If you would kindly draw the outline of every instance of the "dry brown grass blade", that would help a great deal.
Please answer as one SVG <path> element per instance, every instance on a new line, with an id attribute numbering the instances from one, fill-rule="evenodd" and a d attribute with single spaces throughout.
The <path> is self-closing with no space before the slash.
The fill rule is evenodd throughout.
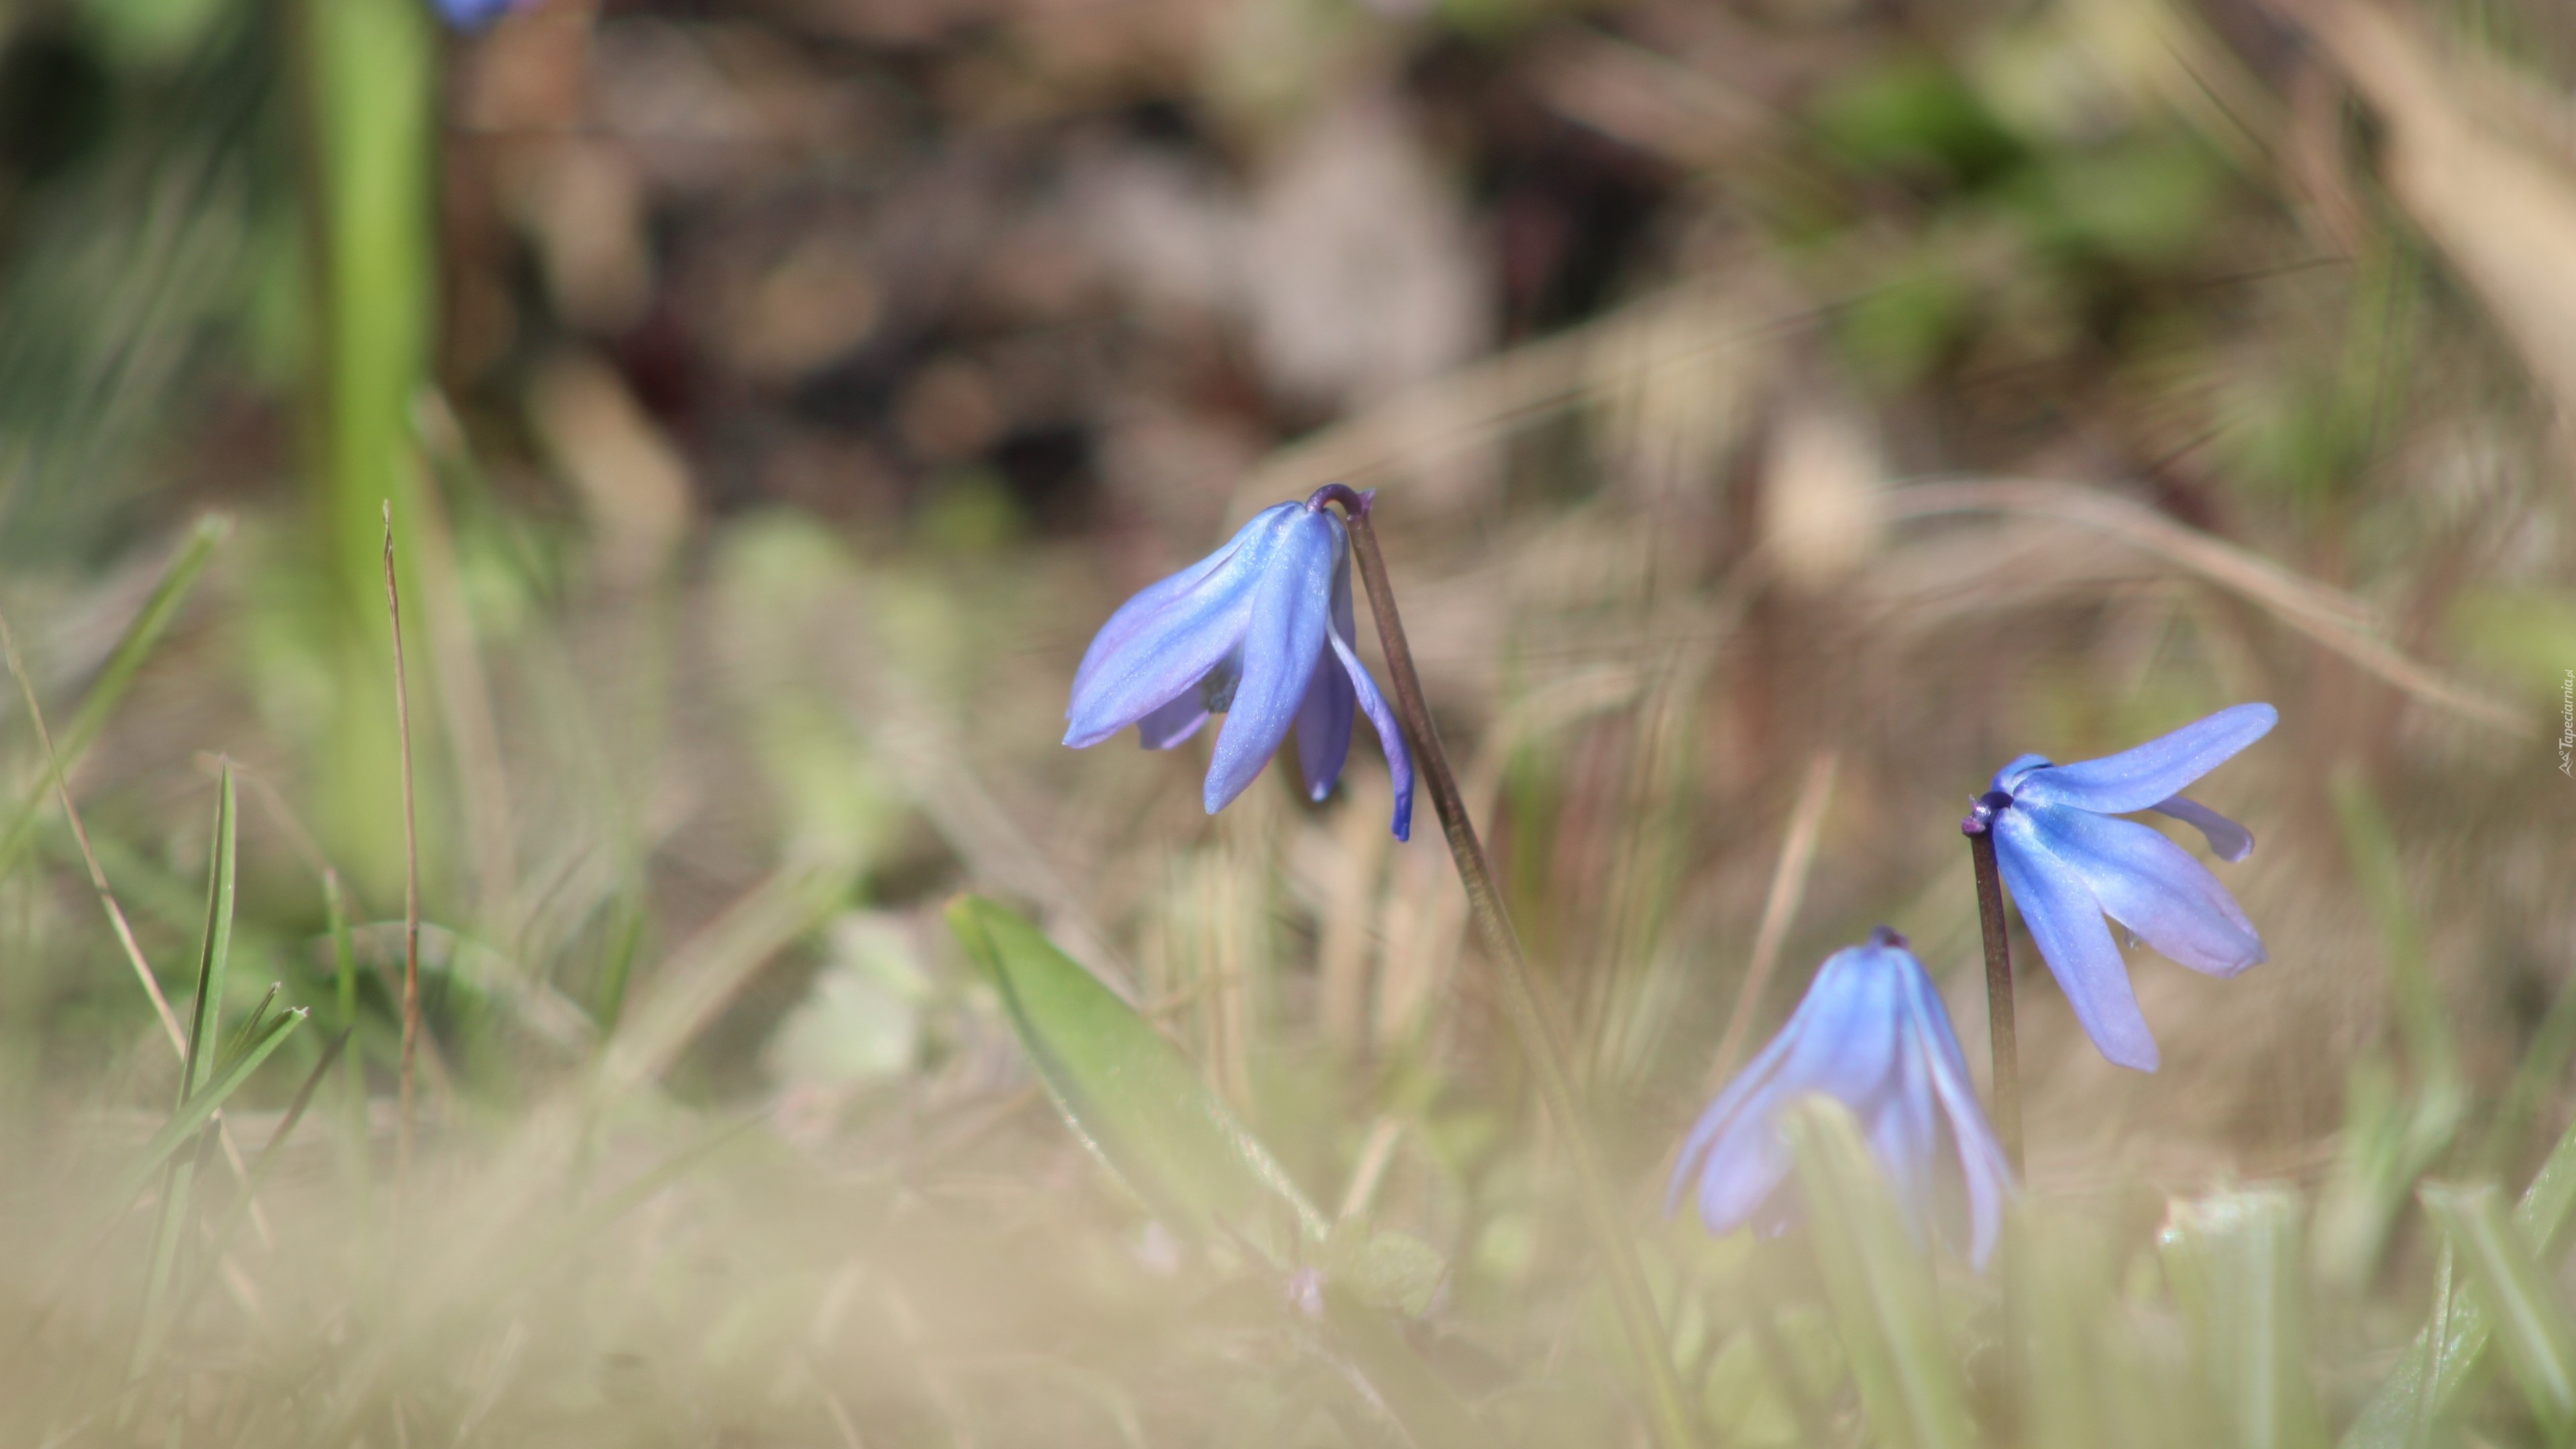
<path id="1" fill-rule="evenodd" d="M 1660 368 L 1685 365 L 1805 323 L 1813 313 L 1804 308 L 1682 345 L 1640 346 L 1637 339 L 1690 284 L 1681 289 L 1647 298 L 1590 323 L 1529 343 L 1403 392 L 1383 404 L 1272 452 L 1236 489 L 1232 513 L 1239 517 L 1280 498 L 1302 497 L 1330 481 L 1361 481 L 1388 469 L 1437 461 L 1483 444 L 1568 404 L 1634 384 Z"/>
<path id="2" fill-rule="evenodd" d="M 186 1034 L 160 986 L 105 875 L 73 797 L 33 685 L 5 616 L 0 618 L 0 654 L 19 689 L 46 762 L 47 769 L 93 887 L 125 957 L 151 1001 L 173 1051 L 184 1064 L 187 1054 Z M 226 1118 L 219 1112 L 213 1118 L 222 1155 L 239 1182 L 250 1184 L 249 1170 Z M 274 1236 L 265 1213 L 255 1195 L 248 1199 L 249 1217 L 263 1245 L 274 1247 Z"/>
<path id="3" fill-rule="evenodd" d="M 393 652 L 393 674 L 399 745 L 405 872 L 404 970 L 402 980 L 402 1026 L 399 1077 L 397 1182 L 407 1180 L 414 1142 L 414 1083 L 420 1016 L 418 985 L 418 953 L 420 914 L 417 826 L 409 706 L 390 500 L 383 505 L 384 529 L 382 563 Z"/>
<path id="4" fill-rule="evenodd" d="M 597 1088 L 603 1100 L 658 1079 L 778 951 L 815 926 L 847 890 L 847 871 L 828 867 L 787 867 L 763 880 L 674 950 L 639 997 L 606 1054 Z"/>
<path id="5" fill-rule="evenodd" d="M 1706 1085 L 1709 1093 L 1721 1088 L 1734 1071 L 1760 1001 L 1777 966 L 1787 929 L 1801 904 L 1840 764 L 1839 753 L 1826 749 L 1811 756 L 1790 813 L 1789 825 L 1766 899 L 1753 948 L 1724 1036 L 1713 1058 Z"/>
<path id="6" fill-rule="evenodd" d="M 2371 0 L 2273 0 L 2275 6 L 2299 22 L 2386 123 L 2385 178 L 2390 190 L 2481 298 L 2540 384 L 2552 394 L 2563 422 L 2576 422 L 2576 275 L 2566 262 L 2576 251 L 2576 178 L 2545 154 L 2543 139 L 2517 136 L 2500 124 L 2501 108 L 2480 103 L 2473 73 L 2418 24 Z"/>
<path id="7" fill-rule="evenodd" d="M 2527 737 L 2533 728 L 2521 711 L 2443 677 L 2401 653 L 2378 635 L 2369 610 L 2351 596 L 2298 575 L 2254 553 L 2179 524 L 2135 502 L 2080 486 L 2028 480 L 1917 483 L 1889 490 L 1881 499 L 1882 517 L 1908 519 L 1959 513 L 1995 513 L 2053 520 L 2105 533 L 2245 598 L 2297 630 L 2411 696 L 2507 733 Z"/>

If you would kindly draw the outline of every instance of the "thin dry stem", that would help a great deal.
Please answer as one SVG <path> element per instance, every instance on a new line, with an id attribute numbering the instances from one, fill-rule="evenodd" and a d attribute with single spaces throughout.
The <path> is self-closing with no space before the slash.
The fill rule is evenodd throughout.
<path id="1" fill-rule="evenodd" d="M 398 1118 L 397 1184 L 407 1182 L 414 1144 L 415 1128 L 414 1073 L 419 1026 L 418 961 L 420 930 L 419 880 L 415 798 L 409 709 L 390 500 L 383 504 L 384 529 L 383 568 L 393 646 L 395 694 L 400 752 L 405 868 L 405 932 Z"/>
<path id="2" fill-rule="evenodd" d="M 1812 755 L 1792 808 L 1789 827 L 1770 886 L 1751 956 L 1723 1037 L 1713 1059 L 1707 1086 L 1711 1092 L 1722 1086 L 1735 1069 L 1761 999 L 1775 972 L 1787 929 L 1802 901 L 1839 765 L 1839 753 L 1827 749 Z"/>
<path id="3" fill-rule="evenodd" d="M 1611 1294 L 1646 1388 L 1649 1426 L 1662 1449 L 1682 1449 L 1696 1442 L 1665 1334 L 1624 1220 L 1590 1144 L 1568 1062 L 1571 1056 L 1560 1014 L 1524 953 L 1423 695 L 1365 498 L 1333 484 L 1325 491 L 1344 507 L 1353 555 L 1371 603 L 1389 670 L 1396 707 L 1412 745 L 1416 766 L 1439 818 L 1481 935 L 1500 977 L 1501 997 L 1549 1115 L 1561 1134 L 1584 1217 L 1604 1262 Z"/>
<path id="4" fill-rule="evenodd" d="M 6 617 L 0 617 L 0 653 L 18 686 L 45 759 L 47 769 L 93 887 L 122 950 L 155 1009 L 167 1039 L 184 1066 L 187 1054 L 186 1034 L 160 986 L 105 875 L 68 786 L 64 768 Z M 237 1179 L 249 1187 L 249 1170 L 225 1118 L 219 1111 L 213 1119 L 223 1157 Z M 274 1246 L 274 1235 L 255 1195 L 247 1199 L 252 1224 L 264 1245 Z"/>

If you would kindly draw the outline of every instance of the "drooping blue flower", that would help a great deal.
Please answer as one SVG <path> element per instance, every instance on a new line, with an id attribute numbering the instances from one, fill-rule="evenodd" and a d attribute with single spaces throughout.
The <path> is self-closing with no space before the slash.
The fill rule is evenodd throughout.
<path id="1" fill-rule="evenodd" d="M 1212 815 L 1246 789 L 1295 726 L 1300 764 L 1310 797 L 1320 802 L 1337 782 L 1349 751 L 1356 711 L 1366 713 L 1379 735 L 1394 785 L 1393 833 L 1409 839 L 1413 786 L 1411 762 L 1396 718 L 1355 651 L 1348 535 L 1343 519 L 1330 507 L 1288 501 L 1262 511 L 1215 554 L 1144 589 L 1114 613 L 1091 643 L 1076 675 L 1067 712 L 1066 745 L 1088 748 L 1134 725 L 1145 748 L 1171 748 L 1191 738 L 1213 714 L 1226 714 L 1203 789 L 1205 809 Z"/>
<path id="2" fill-rule="evenodd" d="M 1964 1059 L 1938 991 L 1900 934 L 1881 926 L 1866 944 L 1837 952 L 1824 963 L 1794 1014 L 1756 1059 L 1732 1080 L 1699 1119 L 1683 1148 L 1668 1190 L 1667 1214 L 1692 1190 L 1705 1228 L 1719 1235 L 1749 1222 L 1766 1234 L 1784 1229 L 1797 1211 L 1791 1154 L 1776 1119 L 1788 1103 L 1817 1092 L 1846 1105 L 1918 1231 L 1937 1229 L 1981 1268 L 1995 1245 L 2005 1200 L 2014 1190 L 2010 1170 L 1973 1089 Z"/>
<path id="3" fill-rule="evenodd" d="M 1990 828 L 2001 875 L 2043 957 L 2094 1044 L 2113 1063 L 2152 1072 L 2160 1059 L 2105 915 L 2167 958 L 2208 975 L 2232 976 L 2267 959 L 2263 942 L 2244 912 L 2211 872 L 2152 827 L 2111 817 L 2144 810 L 2164 814 L 2198 828 L 2219 858 L 2235 863 L 2251 853 L 2254 838 L 2244 828 L 2178 792 L 2266 734 L 2279 719 L 2272 705 L 2236 705 L 2121 754 L 2059 767 L 2039 755 L 2024 755 L 2000 770 L 1962 827 L 1971 834 Z"/>

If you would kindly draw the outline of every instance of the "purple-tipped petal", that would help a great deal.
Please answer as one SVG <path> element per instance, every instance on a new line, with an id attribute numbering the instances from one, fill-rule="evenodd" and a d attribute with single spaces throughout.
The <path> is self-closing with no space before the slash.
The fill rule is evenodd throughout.
<path id="1" fill-rule="evenodd" d="M 1346 672 L 1336 659 L 1319 663 L 1313 674 L 1294 725 L 1302 777 L 1311 799 L 1320 803 L 1329 794 L 1344 768 L 1355 727 L 1357 696 Z"/>
<path id="2" fill-rule="evenodd" d="M 2018 804 L 1999 815 L 1993 835 L 2000 872 L 2031 934 L 2089 1037 L 2109 1061 L 2143 1071 L 2155 1071 L 2160 1057 L 2128 979 L 2124 961 L 2105 924 L 2101 907 L 2085 877 L 2052 853 L 2029 813 Z"/>
<path id="3" fill-rule="evenodd" d="M 1295 724 L 1301 771 L 1311 799 L 1320 802 L 1328 795 L 1344 767 L 1355 726 L 1358 694 L 1338 657 L 1317 667 Z M 1331 629 L 1341 638 L 1351 637 L 1353 619 L 1349 577 L 1350 565 L 1346 541 L 1340 549 L 1333 580 Z"/>
<path id="4" fill-rule="evenodd" d="M 1243 643 L 1261 585 L 1280 546 L 1279 509 L 1271 509 L 1245 527 L 1223 553 L 1148 588 L 1114 614 L 1094 642 L 1077 674 L 1067 713 L 1065 744 L 1079 748 L 1099 743 L 1190 691 Z"/>
<path id="5" fill-rule="evenodd" d="M 2249 703 L 2225 709 L 2133 749 L 2099 759 L 2030 770 L 2010 792 L 2018 798 L 2109 815 L 2145 810 L 2179 794 L 2186 787 L 2267 733 L 2277 722 L 2278 712 L 2269 704 Z"/>
<path id="6" fill-rule="evenodd" d="M 2236 822 L 2186 797 L 2175 796 L 2148 808 L 2153 811 L 2190 824 L 2201 832 L 2215 855 L 2230 863 L 2240 862 L 2251 854 L 2255 843 L 2251 832 Z"/>
<path id="7" fill-rule="evenodd" d="M 1408 840 L 1414 801 L 1414 774 L 1401 726 L 1349 641 L 1337 633 L 1330 638 L 1330 647 L 1351 682 L 1361 712 L 1368 716 L 1379 737 L 1389 770 L 1394 797 L 1392 832 L 1398 840 Z"/>
<path id="8" fill-rule="evenodd" d="M 2024 815 L 2049 852 L 2080 876 L 2101 910 L 2169 959 L 2206 974 L 2230 977 L 2265 959 L 2264 947 L 2251 922 L 2217 879 L 2180 847 L 2146 825 L 2057 806 L 2016 804 L 2010 813 Z"/>
<path id="9" fill-rule="evenodd" d="M 1195 685 L 1138 721 L 1140 744 L 1146 749 L 1169 749 L 1187 741 L 1203 727 L 1211 715 Z"/>
<path id="10" fill-rule="evenodd" d="M 1212 815 L 1239 795 L 1265 766 L 1286 737 L 1323 656 L 1328 629 L 1331 584 L 1342 542 L 1334 521 L 1299 508 L 1280 533 L 1277 554 L 1266 563 L 1251 598 L 1248 624 L 1243 637 L 1240 677 L 1214 752 L 1204 791 L 1205 808 Z"/>

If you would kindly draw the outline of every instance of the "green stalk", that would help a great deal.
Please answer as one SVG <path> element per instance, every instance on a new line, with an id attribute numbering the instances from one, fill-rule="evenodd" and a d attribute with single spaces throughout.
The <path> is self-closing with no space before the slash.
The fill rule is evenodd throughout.
<path id="1" fill-rule="evenodd" d="M 1366 588 L 1387 661 L 1398 713 L 1445 835 L 1482 941 L 1501 977 L 1501 998 L 1548 1113 L 1560 1130 L 1586 1224 L 1605 1263 L 1613 1302 L 1649 1396 L 1649 1420 L 1661 1449 L 1682 1449 L 1696 1443 L 1668 1342 L 1622 1214 L 1591 1146 L 1569 1062 L 1566 1032 L 1542 982 L 1527 960 L 1428 709 L 1369 512 L 1371 495 L 1334 483 L 1317 492 L 1310 505 L 1339 504 L 1346 518 L 1354 560 Z"/>

